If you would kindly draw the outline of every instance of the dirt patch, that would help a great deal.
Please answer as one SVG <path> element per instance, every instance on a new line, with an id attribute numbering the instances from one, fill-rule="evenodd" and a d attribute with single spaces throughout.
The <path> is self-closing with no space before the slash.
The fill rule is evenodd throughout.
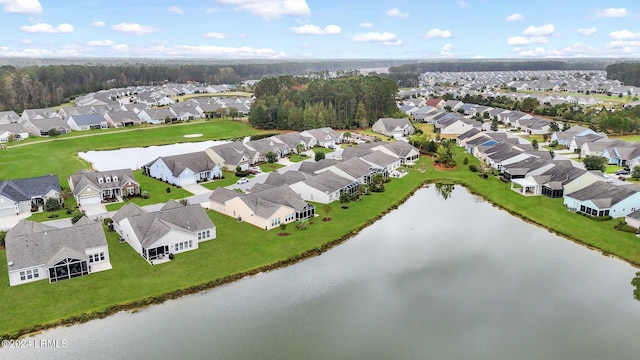
<path id="1" fill-rule="evenodd" d="M 324 222 L 327 222 L 332 220 L 333 219 L 329 217 L 325 217 L 321 220 Z"/>
<path id="2" fill-rule="evenodd" d="M 289 233 L 282 232 L 277 234 L 280 236 L 288 236 L 291 234 Z"/>

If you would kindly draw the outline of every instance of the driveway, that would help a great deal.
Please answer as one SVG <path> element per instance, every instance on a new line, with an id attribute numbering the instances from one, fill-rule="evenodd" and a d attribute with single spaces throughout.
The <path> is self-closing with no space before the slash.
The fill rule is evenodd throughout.
<path id="1" fill-rule="evenodd" d="M 195 195 L 199 195 L 209 193 L 212 191 L 208 189 L 199 184 L 190 184 L 188 185 L 184 185 L 183 188 L 188 191 Z"/>
<path id="2" fill-rule="evenodd" d="M 94 219 L 107 213 L 107 211 L 104 205 L 102 204 L 91 204 L 89 205 L 85 205 L 81 206 L 81 209 L 86 213 L 84 214 L 90 218 Z"/>
<path id="3" fill-rule="evenodd" d="M 21 213 L 23 214 L 8 216 L 0 217 L 0 230 L 9 230 L 15 226 L 21 219 L 25 219 L 31 215 L 30 213 Z"/>

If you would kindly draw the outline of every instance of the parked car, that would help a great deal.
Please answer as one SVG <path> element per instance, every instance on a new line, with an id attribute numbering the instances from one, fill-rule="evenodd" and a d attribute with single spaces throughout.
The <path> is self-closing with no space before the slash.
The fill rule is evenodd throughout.
<path id="1" fill-rule="evenodd" d="M 254 166 L 248 169 L 250 173 L 257 174 L 262 173 L 262 169 L 260 167 Z"/>
<path id="2" fill-rule="evenodd" d="M 629 171 L 624 169 L 620 169 L 620 170 L 615 171 L 615 175 L 629 175 L 630 173 Z"/>
<path id="3" fill-rule="evenodd" d="M 245 184 L 249 182 L 249 179 L 245 177 L 241 178 L 237 181 L 237 184 L 242 185 L 240 184 Z"/>

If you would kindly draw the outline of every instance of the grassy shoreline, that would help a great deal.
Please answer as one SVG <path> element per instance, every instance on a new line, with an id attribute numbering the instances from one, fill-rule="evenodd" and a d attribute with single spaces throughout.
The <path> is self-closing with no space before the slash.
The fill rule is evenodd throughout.
<path id="1" fill-rule="evenodd" d="M 351 203 L 346 211 L 335 203 L 331 213 L 332 221 L 324 222 L 317 218 L 307 231 L 298 231 L 291 224 L 286 230 L 291 236 L 277 236 L 278 231 L 265 232 L 252 226 L 213 212 L 208 213 L 218 228 L 218 238 L 201 244 L 201 249 L 181 255 L 170 263 L 151 267 L 125 244 L 119 244 L 114 233 L 107 233 L 114 269 L 85 277 L 53 284 L 42 281 L 12 288 L 8 286 L 6 255 L 1 251 L 5 260 L 0 262 L 0 271 L 6 275 L 0 278 L 0 293 L 5 301 L 6 312 L 0 313 L 0 339 L 16 338 L 33 332 L 100 318 L 125 310 L 132 310 L 216 287 L 242 278 L 289 265 L 320 254 L 344 242 L 403 203 L 427 183 L 446 182 L 463 185 L 473 193 L 512 214 L 570 240 L 600 251 L 606 255 L 612 255 L 635 266 L 640 266 L 640 242 L 633 234 L 618 232 L 613 229 L 616 220 L 597 222 L 569 212 L 562 204 L 562 200 L 543 197 L 525 197 L 510 190 L 508 185 L 493 177 L 484 180 L 462 165 L 453 170 L 434 169 L 430 158 L 422 157 L 419 162 L 427 164 L 427 173 L 411 170 L 404 178 L 394 179 L 388 184 L 386 192 L 363 197 L 362 201 Z M 456 161 L 461 164 L 466 156 L 471 164 L 477 164 L 477 160 L 456 148 Z"/>

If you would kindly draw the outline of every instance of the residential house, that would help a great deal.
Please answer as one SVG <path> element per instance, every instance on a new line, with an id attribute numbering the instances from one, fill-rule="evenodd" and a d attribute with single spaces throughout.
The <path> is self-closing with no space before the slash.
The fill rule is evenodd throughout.
<path id="1" fill-rule="evenodd" d="M 210 196 L 210 209 L 251 224 L 265 230 L 270 230 L 284 224 L 308 219 L 313 217 L 315 213 L 315 206 L 306 202 L 290 188 L 285 185 L 273 187 L 264 184 L 262 189 L 248 194 L 243 194 L 221 187 L 215 189 Z"/>
<path id="2" fill-rule="evenodd" d="M 222 169 L 205 151 L 161 157 L 159 157 L 144 166 L 145 172 L 147 175 L 175 185 L 181 186 L 222 177 Z"/>
<path id="3" fill-rule="evenodd" d="M 409 112 L 408 113 L 413 119 L 414 121 L 419 122 L 427 122 L 427 118 L 431 115 L 435 115 L 436 114 L 440 111 L 433 107 L 429 106 L 423 106 Z"/>
<path id="4" fill-rule="evenodd" d="M 312 146 L 311 144 L 314 139 L 307 137 L 303 136 L 297 132 L 290 132 L 276 135 L 271 137 L 273 141 L 282 143 L 287 145 L 290 150 L 297 152 L 299 145 L 303 151 L 307 150 Z"/>
<path id="5" fill-rule="evenodd" d="M 48 199 L 52 198 L 61 201 L 60 195 L 62 190 L 61 189 L 58 177 L 55 175 L 47 175 L 39 177 L 18 179 L 0 181 L 0 217 L 32 212 L 41 210 Z"/>
<path id="6" fill-rule="evenodd" d="M 415 127 L 413 126 L 408 118 L 380 118 L 373 124 L 372 129 L 374 132 L 398 139 L 412 134 L 415 132 Z"/>
<path id="7" fill-rule="evenodd" d="M 115 213 L 112 218 L 114 230 L 139 254 L 152 265 L 161 263 L 172 259 L 174 255 L 189 251 L 198 249 L 200 243 L 216 238 L 216 227 L 201 206 L 197 204 L 184 206 L 173 200 L 169 200 L 159 211 L 150 212 L 133 203 L 128 203 Z"/>
<path id="8" fill-rule="evenodd" d="M 72 115 L 67 118 L 66 121 L 69 126 L 71 130 L 78 131 L 83 131 L 93 129 L 104 129 L 108 128 L 108 123 L 104 116 L 99 114 L 90 114 L 86 115 Z"/>
<path id="9" fill-rule="evenodd" d="M 210 158 L 223 169 L 229 171 L 234 171 L 238 168 L 243 171 L 247 170 L 252 165 L 258 161 L 259 155 L 255 150 L 250 149 L 240 142 L 230 142 L 224 144 L 216 145 L 206 149 L 205 151 Z"/>
<path id="10" fill-rule="evenodd" d="M 637 210 L 625 216 L 625 221 L 627 225 L 637 229 L 640 229 L 640 209 Z"/>
<path id="11" fill-rule="evenodd" d="M 420 158 L 420 153 L 418 149 L 412 145 L 406 142 L 402 141 L 397 141 L 393 142 L 387 142 L 380 144 L 374 144 L 377 145 L 371 148 L 374 151 L 378 150 L 395 157 L 399 159 L 401 164 L 413 164 Z"/>
<path id="12" fill-rule="evenodd" d="M 597 135 L 597 132 L 591 129 L 578 126 L 574 126 L 564 131 L 556 132 L 552 133 L 551 141 L 557 141 L 559 145 L 567 147 L 569 146 L 574 137 L 585 136 L 590 134 Z"/>
<path id="13" fill-rule="evenodd" d="M 145 122 L 153 124 L 159 124 L 167 122 L 177 121 L 177 114 L 169 108 L 151 108 L 142 110 L 137 114 L 140 119 Z"/>
<path id="14" fill-rule="evenodd" d="M 297 183 L 291 184 L 289 187 L 306 201 L 311 201 L 325 204 L 339 200 L 341 193 L 345 192 L 350 195 L 356 192 L 359 185 L 358 182 L 339 176 L 332 172 L 323 172 L 308 179 Z"/>
<path id="15" fill-rule="evenodd" d="M 107 240 L 101 223 L 83 217 L 72 226 L 65 228 L 59 228 L 23 219 L 6 234 L 5 243 L 9 281 L 9 286 L 14 286 L 47 279 L 50 283 L 87 275 L 97 272 L 111 269 Z"/>
<path id="16" fill-rule="evenodd" d="M 265 139 L 254 140 L 243 143 L 246 147 L 258 153 L 258 162 L 265 162 L 268 160 L 266 154 L 270 152 L 275 154 L 277 160 L 289 154 L 290 153 L 290 149 L 288 145 L 284 143 L 276 141 L 271 138 L 263 138 Z"/>
<path id="17" fill-rule="evenodd" d="M 135 179 L 132 173 L 131 169 L 121 169 L 97 172 L 86 170 L 81 170 L 70 176 L 68 180 L 69 186 L 75 197 L 78 205 L 82 206 L 92 204 L 98 204 L 104 201 L 124 196 L 140 195 L 140 185 Z"/>
<path id="18" fill-rule="evenodd" d="M 431 98 L 427 100 L 426 105 L 429 106 L 433 107 L 439 110 L 441 110 L 444 108 L 446 101 L 442 99 L 436 98 Z"/>
<path id="19" fill-rule="evenodd" d="M 632 213 L 640 208 L 640 194 L 634 186 L 618 186 L 602 181 L 597 181 L 588 186 L 574 192 L 565 194 L 563 202 L 571 211 L 578 211 L 593 216 L 610 216 L 614 218 L 623 217 Z"/>
<path id="20" fill-rule="evenodd" d="M 444 118 L 434 123 L 435 132 L 443 134 L 459 135 L 464 133 L 475 127 L 480 128 L 481 124 L 477 121 L 471 120 L 455 116 L 457 117 L 452 117 Z"/>
<path id="21" fill-rule="evenodd" d="M 311 147 L 318 146 L 329 148 L 336 148 L 339 143 L 340 145 L 343 141 L 343 133 L 338 132 L 328 127 L 324 127 L 326 128 L 321 128 L 302 131 L 300 134 L 305 137 L 311 138 L 316 141 L 312 141 Z"/>
<path id="22" fill-rule="evenodd" d="M 141 124 L 142 122 L 138 116 L 134 111 L 129 110 L 129 111 L 108 112 L 104 116 L 107 122 L 109 127 L 125 127 L 137 125 Z"/>
<path id="23" fill-rule="evenodd" d="M 25 129 L 33 136 L 49 136 L 50 131 L 54 130 L 59 134 L 65 134 L 70 132 L 70 127 L 64 120 L 55 110 L 54 108 L 47 108 L 45 109 L 30 109 L 24 110 L 21 116 L 20 121 Z"/>
<path id="24" fill-rule="evenodd" d="M 602 156 L 606 158 L 609 164 L 614 164 L 620 166 L 627 166 L 631 167 L 637 165 L 640 159 L 640 143 L 631 143 L 627 142 L 621 143 L 616 142 L 615 144 L 607 148 L 602 152 Z"/>
<path id="25" fill-rule="evenodd" d="M 4 123 L 0 125 L 0 143 L 12 141 L 17 141 L 25 139 L 29 137 L 29 133 L 27 129 L 24 128 L 23 123 Z"/>
<path id="26" fill-rule="evenodd" d="M 401 163 L 399 158 L 388 154 L 382 151 L 377 150 L 365 155 L 359 158 L 369 164 L 372 169 L 376 169 L 377 172 L 382 173 L 385 177 L 395 170 L 399 167 Z"/>
<path id="27" fill-rule="evenodd" d="M 19 121 L 20 120 L 20 116 L 14 111 L 0 111 L 0 125 L 4 124 L 15 123 Z"/>
<path id="28" fill-rule="evenodd" d="M 61 107 L 58 113 L 63 119 L 67 119 L 69 116 L 76 115 L 84 115 L 95 114 L 96 112 L 93 107 L 92 105 L 87 105 L 85 106 L 62 107 Z"/>

